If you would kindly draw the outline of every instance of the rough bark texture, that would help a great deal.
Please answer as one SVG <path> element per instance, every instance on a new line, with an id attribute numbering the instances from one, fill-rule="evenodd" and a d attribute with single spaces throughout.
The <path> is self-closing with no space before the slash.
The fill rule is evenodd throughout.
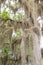
<path id="1" fill-rule="evenodd" d="M 37 35 L 35 34 L 34 33 L 33 40 L 34 38 L 33 45 L 33 51 L 34 55 L 33 53 L 34 59 L 33 65 L 41 65 L 41 53 L 39 40 Z"/>
<path id="2" fill-rule="evenodd" d="M 41 62 L 41 56 L 40 45 L 40 41 L 39 43 L 40 38 L 39 40 L 37 34 L 32 33 L 33 35 L 33 49 L 31 49 L 31 44 L 30 47 L 31 50 L 29 51 L 31 51 L 30 56 L 32 53 L 31 62 L 32 60 L 32 65 L 41 65 L 40 62 L 41 64 L 40 60 Z M 23 6 L 24 4 L 24 7 L 28 8 L 26 9 L 28 14 L 29 13 L 31 12 L 32 16 L 34 20 L 34 25 L 37 26 L 37 24 L 38 24 L 36 20 L 38 16 L 37 12 L 38 14 L 38 5 L 33 1 L 35 0 L 21 0 L 22 4 Z M 29 41 L 29 43 L 30 43 L 30 42 Z M 39 58 L 39 56 L 40 56 L 40 57 Z"/>
<path id="3" fill-rule="evenodd" d="M 20 45 L 21 49 L 21 63 L 22 65 L 26 65 L 26 56 L 25 47 L 25 43 L 26 39 L 24 35 L 23 36 L 21 43 L 21 47 Z"/>
<path id="4" fill-rule="evenodd" d="M 32 32 L 30 33 L 30 35 L 28 35 L 29 32 L 27 32 L 27 37 L 25 33 L 25 37 L 22 38 L 22 42 L 21 42 L 21 62 L 22 62 L 22 65 L 25 65 L 25 64 L 32 64 L 32 65 L 41 65 L 41 50 L 40 50 L 40 42 L 39 42 L 39 38 L 36 33 Z M 28 39 L 26 40 L 26 39 Z M 27 40 L 29 40 L 27 41 Z"/>

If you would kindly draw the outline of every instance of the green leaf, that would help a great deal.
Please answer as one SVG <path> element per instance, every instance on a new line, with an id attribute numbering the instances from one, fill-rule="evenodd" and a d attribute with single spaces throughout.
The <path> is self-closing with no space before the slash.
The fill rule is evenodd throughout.
<path id="1" fill-rule="evenodd" d="M 0 15 L 1 18 L 8 18 L 6 19 L 10 18 L 10 14 L 6 11 L 4 9 L 3 11 Z"/>

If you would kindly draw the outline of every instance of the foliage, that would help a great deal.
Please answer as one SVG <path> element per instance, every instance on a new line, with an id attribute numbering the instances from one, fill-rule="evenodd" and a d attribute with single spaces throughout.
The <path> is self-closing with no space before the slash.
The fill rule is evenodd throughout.
<path id="1" fill-rule="evenodd" d="M 10 14 L 5 10 L 2 10 L 4 11 L 0 13 L 0 18 L 6 18 L 6 19 L 10 18 Z"/>
<path id="2" fill-rule="evenodd" d="M 16 34 L 18 35 L 15 37 L 20 37 L 21 35 L 21 30 L 17 29 Z"/>
<path id="3" fill-rule="evenodd" d="M 8 21 L 7 20 L 4 24 L 6 28 L 10 26 L 10 22 Z"/>
<path id="4" fill-rule="evenodd" d="M 22 31 L 19 29 L 17 29 L 15 33 L 14 31 L 12 34 L 12 40 L 17 39 L 21 37 Z"/>
<path id="5" fill-rule="evenodd" d="M 9 48 L 7 44 L 3 47 L 2 53 L 4 56 L 8 55 L 9 51 Z"/>
<path id="6" fill-rule="evenodd" d="M 24 14 L 20 13 L 14 16 L 14 20 L 21 21 L 23 20 L 23 15 Z"/>

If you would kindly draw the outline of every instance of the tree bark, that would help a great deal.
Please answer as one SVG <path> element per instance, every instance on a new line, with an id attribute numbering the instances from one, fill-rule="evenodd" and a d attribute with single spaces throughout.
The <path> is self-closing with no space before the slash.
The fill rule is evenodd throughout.
<path id="1" fill-rule="evenodd" d="M 22 65 L 26 65 L 26 58 L 25 47 L 25 39 L 26 41 L 24 34 L 23 35 L 21 42 L 21 47 L 20 45 L 21 49 L 21 61 Z"/>

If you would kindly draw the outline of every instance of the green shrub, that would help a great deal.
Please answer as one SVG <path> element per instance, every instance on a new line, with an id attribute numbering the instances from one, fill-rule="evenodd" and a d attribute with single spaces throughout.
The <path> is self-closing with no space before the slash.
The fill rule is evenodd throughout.
<path id="1" fill-rule="evenodd" d="M 4 11 L 0 13 L 0 18 L 8 18 L 6 19 L 10 18 L 10 15 L 7 11 L 3 10 Z"/>

